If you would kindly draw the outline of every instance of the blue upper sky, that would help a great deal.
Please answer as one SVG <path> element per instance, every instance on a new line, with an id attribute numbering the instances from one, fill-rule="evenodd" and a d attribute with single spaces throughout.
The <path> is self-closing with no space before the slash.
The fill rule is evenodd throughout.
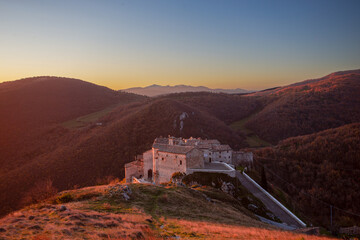
<path id="1" fill-rule="evenodd" d="M 19 0 L 14 1 L 0 0 L 0 82 L 41 75 L 52 75 L 79 78 L 116 89 L 154 84 L 169 85 L 179 84 L 202 85 L 210 87 L 260 89 L 274 86 L 283 85 L 310 78 L 315 78 L 336 71 L 360 68 L 360 1 L 356 0 L 270 1 L 253 0 L 249 1 L 211 0 L 132 0 L 104 1 L 82 0 L 43 1 Z"/>

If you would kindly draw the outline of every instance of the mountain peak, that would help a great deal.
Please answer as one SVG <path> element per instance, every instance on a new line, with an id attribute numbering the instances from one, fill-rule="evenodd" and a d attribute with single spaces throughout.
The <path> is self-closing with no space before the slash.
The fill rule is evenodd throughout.
<path id="1" fill-rule="evenodd" d="M 156 87 L 160 87 L 162 86 L 155 84 L 151 84 L 153 85 L 150 85 L 144 88 L 151 88 Z"/>
<path id="2" fill-rule="evenodd" d="M 163 86 L 155 84 L 145 87 L 137 87 L 125 89 L 121 90 L 123 91 L 151 97 L 175 93 L 188 92 L 205 92 L 224 93 L 231 94 L 248 93 L 252 91 L 250 91 L 238 88 L 234 89 L 213 89 L 203 86 L 197 86 L 183 85 L 185 84 L 171 86 L 169 85 Z"/>

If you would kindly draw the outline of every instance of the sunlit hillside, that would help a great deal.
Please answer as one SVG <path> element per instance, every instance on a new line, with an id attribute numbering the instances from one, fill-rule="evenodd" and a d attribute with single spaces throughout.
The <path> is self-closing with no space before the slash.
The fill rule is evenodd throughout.
<path id="1" fill-rule="evenodd" d="M 313 240 L 328 239 L 323 237 L 305 235 L 292 232 L 282 231 L 255 219 L 253 215 L 245 209 L 238 209 L 233 206 L 237 200 L 225 195 L 210 187 L 195 188 L 177 187 L 171 186 L 163 187 L 148 185 L 129 185 L 113 184 L 68 191 L 60 193 L 46 201 L 31 206 L 0 219 L 0 237 L 12 236 L 16 239 L 26 238 L 43 239 L 85 239 L 167 239 L 171 238 L 182 239 L 264 239 L 296 240 L 300 239 Z M 207 201 L 204 195 L 211 196 L 212 202 Z M 124 194 L 127 196 L 125 201 Z"/>
<path id="2" fill-rule="evenodd" d="M 349 71 L 334 73 L 319 79 L 302 82 L 273 90 L 262 92 L 252 94 L 252 95 L 261 97 L 266 103 L 263 109 L 247 120 L 246 127 L 252 130 L 265 140 L 275 144 L 280 140 L 290 137 L 313 133 L 330 128 L 338 127 L 348 123 L 358 122 L 360 118 L 360 70 Z"/>

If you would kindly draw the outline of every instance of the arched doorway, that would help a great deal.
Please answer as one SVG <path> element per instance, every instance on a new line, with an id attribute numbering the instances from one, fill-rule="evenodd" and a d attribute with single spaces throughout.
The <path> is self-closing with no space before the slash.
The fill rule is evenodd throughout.
<path id="1" fill-rule="evenodd" d="M 152 176 L 153 174 L 152 169 L 149 169 L 148 172 L 148 179 L 151 180 L 152 180 Z"/>

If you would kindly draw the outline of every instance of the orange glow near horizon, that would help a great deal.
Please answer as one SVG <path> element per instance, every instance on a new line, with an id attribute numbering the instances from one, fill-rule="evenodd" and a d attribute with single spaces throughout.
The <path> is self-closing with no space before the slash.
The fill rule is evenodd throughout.
<path id="1" fill-rule="evenodd" d="M 8 0 L 0 5 L 0 28 L 1 32 L 0 45 L 0 82 L 36 76 L 54 76 L 76 78 L 118 90 L 133 87 L 142 87 L 154 84 L 163 85 L 181 85 L 204 86 L 212 88 L 237 88 L 256 90 L 285 85 L 308 79 L 321 77 L 336 71 L 356 69 L 360 68 L 360 31 L 354 31 L 358 26 L 360 15 L 356 13 L 357 7 L 339 2 L 314 3 L 280 2 L 229 1 L 225 4 L 218 1 L 116 1 L 49 1 L 30 0 L 20 2 Z"/>
<path id="2" fill-rule="evenodd" d="M 88 73 L 90 74 L 74 72 L 67 72 L 53 71 L 53 74 L 40 74 L 40 71 L 23 71 L 28 73 L 24 76 L 23 74 L 19 74 L 0 72 L 0 82 L 13 81 L 25 78 L 37 76 L 54 76 L 81 79 L 82 80 L 110 88 L 110 89 L 117 90 L 135 87 L 145 87 L 154 84 L 165 86 L 168 85 L 172 86 L 177 85 L 205 86 L 211 88 L 216 88 L 231 89 L 238 88 L 250 90 L 260 90 L 273 87 L 287 85 L 292 83 L 324 76 L 331 73 L 330 71 L 323 71 L 319 73 L 297 75 L 287 72 L 281 74 L 265 75 L 258 74 L 254 76 L 250 74 L 235 75 L 226 74 L 222 75 L 213 72 L 212 74 L 202 73 L 194 73 L 172 74 L 169 72 L 158 73 L 154 72 L 150 75 L 148 72 L 140 73 L 131 72 L 127 74 L 123 73 L 122 74 L 118 73 L 110 74 L 109 71 Z"/>

